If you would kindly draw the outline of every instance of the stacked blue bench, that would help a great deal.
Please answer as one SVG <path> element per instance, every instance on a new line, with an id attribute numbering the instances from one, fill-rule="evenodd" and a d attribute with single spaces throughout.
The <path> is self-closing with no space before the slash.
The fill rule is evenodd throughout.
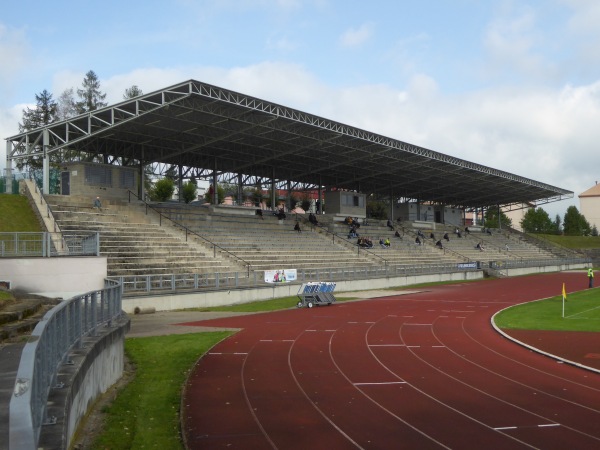
<path id="1" fill-rule="evenodd" d="M 310 282 L 302 284 L 299 290 L 298 295 L 299 300 L 297 304 L 298 308 L 305 306 L 311 308 L 316 305 L 325 304 L 330 305 L 336 301 L 333 292 L 336 286 L 336 283 L 330 282 Z"/>

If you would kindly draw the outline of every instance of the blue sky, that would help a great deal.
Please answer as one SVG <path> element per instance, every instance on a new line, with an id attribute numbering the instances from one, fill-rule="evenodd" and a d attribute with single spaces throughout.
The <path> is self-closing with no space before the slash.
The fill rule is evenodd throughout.
<path id="1" fill-rule="evenodd" d="M 600 177 L 600 73 L 600 3 L 596 0 L 454 0 L 390 1 L 318 0 L 205 0 L 75 2 L 57 0 L 50 2 L 24 0 L 4 3 L 0 17 L 0 138 L 16 135 L 23 108 L 34 103 L 36 94 L 47 88 L 57 98 L 66 88 L 79 88 L 86 72 L 94 69 L 110 104 L 121 100 L 124 90 L 135 83 L 146 93 L 189 79 L 197 79 L 469 160 L 574 191 L 576 195 L 591 187 Z M 552 214 L 563 214 L 569 204 L 579 205 L 576 197 L 573 202 L 561 202 L 544 208 Z M 5 144 L 0 147 L 0 168 L 5 165 Z"/>

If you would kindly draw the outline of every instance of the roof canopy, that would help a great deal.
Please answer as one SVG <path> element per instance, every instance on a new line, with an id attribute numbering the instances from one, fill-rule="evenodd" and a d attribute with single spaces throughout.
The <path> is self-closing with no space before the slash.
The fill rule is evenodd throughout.
<path id="1" fill-rule="evenodd" d="M 479 207 L 498 205 L 540 204 L 572 197 L 573 192 L 450 156 L 262 100 L 197 81 L 191 80 L 158 91 L 8 138 L 7 160 L 39 155 L 43 144 L 50 153 L 63 149 L 106 155 L 129 161 L 155 162 L 269 179 L 286 180 L 301 184 L 387 195 L 460 207 Z"/>

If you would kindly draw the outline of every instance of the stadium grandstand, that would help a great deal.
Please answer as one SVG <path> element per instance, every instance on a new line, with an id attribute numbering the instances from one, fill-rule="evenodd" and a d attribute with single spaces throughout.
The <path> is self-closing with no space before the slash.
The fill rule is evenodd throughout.
<path id="1" fill-rule="evenodd" d="M 127 313 L 212 306 L 296 295 L 310 281 L 347 291 L 384 288 L 425 282 L 481 279 L 484 275 L 503 276 L 587 267 L 589 260 L 569 250 L 558 248 L 505 226 L 488 230 L 466 221 L 467 213 L 475 216 L 490 208 L 507 211 L 573 197 L 570 191 L 477 164 L 198 81 L 191 80 L 6 139 L 7 171 L 0 187 L 26 194 L 47 231 L 43 233 L 0 233 L 0 283 L 30 292 L 67 291 L 33 331 L 34 338 L 9 348 L 11 357 L 3 359 L 4 371 L 1 400 L 0 447 L 29 448 L 68 448 L 80 421 L 97 398 L 121 377 L 124 367 L 124 340 L 130 324 Z M 145 183 L 167 175 L 177 179 L 178 200 L 160 202 L 147 200 Z M 183 180 L 210 183 L 209 201 L 182 202 Z M 386 219 L 369 217 L 365 208 L 370 198 L 387 199 Z M 236 186 L 228 201 L 219 197 L 219 186 Z M 20 167 L 41 168 L 25 174 L 15 172 Z M 248 202 L 241 194 L 251 188 L 255 194 Z M 291 199 L 295 198 L 310 199 L 307 206 Z M 313 305 L 305 296 L 298 306 Z"/>
<path id="2" fill-rule="evenodd" d="M 64 233 L 95 232 L 100 235 L 100 253 L 108 257 L 108 276 L 120 277 L 127 293 L 143 293 L 162 288 L 172 290 L 261 285 L 265 270 L 298 269 L 298 281 L 320 279 L 352 279 L 404 277 L 412 274 L 455 271 L 465 267 L 481 269 L 483 260 L 486 269 L 531 266 L 580 257 L 563 249 L 558 250 L 505 227 L 486 233 L 476 226 L 459 237 L 454 231 L 466 225 L 466 213 L 498 208 L 506 211 L 571 198 L 573 192 L 447 155 L 273 103 L 194 80 L 188 81 L 8 138 L 6 186 L 12 186 L 14 164 L 27 160 L 37 160 L 42 169 L 37 181 L 56 229 Z M 144 191 L 147 177 L 163 177 L 168 169 L 175 174 L 180 194 L 184 180 L 205 180 L 213 186 L 225 183 L 236 187 L 241 200 L 243 188 L 259 190 L 261 199 L 224 206 L 213 188 L 210 203 L 148 202 Z M 365 206 L 370 196 L 386 197 L 394 231 L 382 221 L 368 219 Z M 291 204 L 292 194 L 309 193 L 312 200 L 309 210 L 318 214 L 318 227 L 308 221 L 306 212 Z M 361 234 L 377 244 L 371 249 L 360 245 L 343 220 L 349 215 L 357 219 Z M 429 238 L 416 245 L 417 234 L 442 236 L 447 233 L 453 236 L 440 248 Z M 101 212 L 91 208 L 91 199 L 101 195 L 105 206 Z M 270 213 L 281 206 L 285 208 L 287 222 Z M 378 245 L 384 238 L 393 238 L 387 249 Z M 304 231 L 297 234 L 292 228 L 296 221 Z M 486 254 L 475 247 L 482 243 Z M 281 192 L 289 193 L 282 201 Z"/>

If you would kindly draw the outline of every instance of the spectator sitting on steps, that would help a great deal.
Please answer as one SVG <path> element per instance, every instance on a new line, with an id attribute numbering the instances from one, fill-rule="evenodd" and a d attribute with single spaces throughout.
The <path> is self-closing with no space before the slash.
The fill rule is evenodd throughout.
<path id="1" fill-rule="evenodd" d="M 277 212 L 275 215 L 276 215 L 279 220 L 284 220 L 286 219 L 286 215 L 282 206 Z"/>
<path id="2" fill-rule="evenodd" d="M 309 212 L 309 222 L 315 226 L 318 226 L 318 221 L 315 215 L 311 212 L 310 214 Z"/>
<path id="3" fill-rule="evenodd" d="M 449 241 L 449 237 L 448 233 L 445 233 L 443 237 L 443 239 L 445 239 L 448 243 Z"/>
<path id="4" fill-rule="evenodd" d="M 389 218 L 387 221 L 387 227 L 389 227 L 392 232 L 394 229 L 393 223 L 392 222 Z"/>
<path id="5" fill-rule="evenodd" d="M 295 224 L 294 229 L 296 231 L 299 233 L 301 233 L 301 230 L 300 225 L 298 220 Z"/>
<path id="6" fill-rule="evenodd" d="M 97 210 L 102 211 L 102 206 L 101 201 L 99 196 L 98 195 L 94 201 L 93 206 L 94 209 L 99 209 Z"/>
<path id="7" fill-rule="evenodd" d="M 391 247 L 391 243 L 389 238 L 386 238 L 384 242 L 384 246 L 387 248 L 390 248 Z"/>
<path id="8" fill-rule="evenodd" d="M 438 240 L 435 245 L 438 248 L 443 249 L 443 245 L 441 241 L 442 240 Z"/>
<path id="9" fill-rule="evenodd" d="M 398 238 L 402 239 L 402 236 L 400 234 L 398 230 L 396 230 L 394 236 Z"/>

